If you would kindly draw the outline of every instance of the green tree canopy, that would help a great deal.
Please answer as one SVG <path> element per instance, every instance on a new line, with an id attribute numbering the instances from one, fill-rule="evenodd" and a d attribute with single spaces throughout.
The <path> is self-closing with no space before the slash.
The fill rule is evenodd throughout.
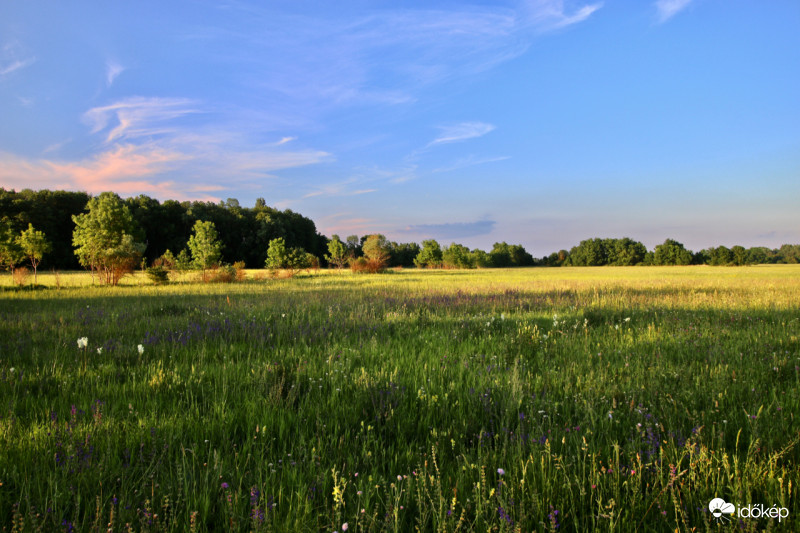
<path id="1" fill-rule="evenodd" d="M 190 251 L 194 265 L 205 273 L 205 270 L 217 264 L 221 257 L 222 244 L 219 240 L 215 224 L 210 221 L 205 221 L 197 220 L 194 225 L 193 229 L 193 233 L 190 237 L 187 245 Z"/>
<path id="2" fill-rule="evenodd" d="M 659 265 L 689 265 L 692 260 L 692 253 L 684 248 L 683 244 L 672 239 L 666 239 L 664 243 L 656 246 L 654 252 L 654 264 Z"/>
<path id="3" fill-rule="evenodd" d="M 283 238 L 278 238 L 270 241 L 268 248 L 265 266 L 269 269 L 274 272 L 278 270 L 287 270 L 290 276 L 294 276 L 299 271 L 311 267 L 313 255 L 306 252 L 301 247 L 287 248 Z"/>
<path id="4" fill-rule="evenodd" d="M 339 269 L 342 269 L 347 262 L 348 257 L 347 254 L 347 249 L 344 243 L 340 239 L 338 235 L 334 234 L 328 244 L 328 248 L 329 254 L 324 257 L 331 264 L 335 266 Z"/>
<path id="5" fill-rule="evenodd" d="M 433 239 L 429 239 L 423 241 L 421 250 L 413 262 L 420 268 L 432 268 L 441 267 L 443 260 L 443 254 L 439 243 Z"/>
<path id="6" fill-rule="evenodd" d="M 456 243 L 451 243 L 442 253 L 442 259 L 444 266 L 452 268 L 464 268 L 466 269 L 475 267 L 474 258 L 467 247 Z"/>
<path id="7" fill-rule="evenodd" d="M 32 224 L 29 223 L 28 228 L 22 232 L 17 241 L 22 252 L 29 260 L 34 270 L 34 285 L 37 281 L 37 268 L 44 255 L 52 249 L 51 243 L 46 238 L 44 232 L 35 230 Z"/>
<path id="8" fill-rule="evenodd" d="M 0 220 L 0 267 L 7 268 L 13 272 L 16 267 L 25 257 L 23 252 L 19 245 L 17 237 L 15 236 L 11 226 L 6 220 Z"/>
<path id="9" fill-rule="evenodd" d="M 386 264 L 389 258 L 389 243 L 385 236 L 381 234 L 372 234 L 367 236 L 366 237 L 362 245 L 362 250 L 365 257 L 374 262 Z"/>
<path id="10" fill-rule="evenodd" d="M 86 207 L 87 212 L 72 216 L 75 226 L 73 237 L 73 245 L 81 265 L 101 274 L 101 280 L 111 284 L 116 284 L 126 272 L 118 269 L 129 270 L 132 255 L 141 254 L 145 246 L 136 240 L 139 232 L 127 207 L 123 203 L 118 195 L 110 192 L 105 192 L 90 199 Z"/>

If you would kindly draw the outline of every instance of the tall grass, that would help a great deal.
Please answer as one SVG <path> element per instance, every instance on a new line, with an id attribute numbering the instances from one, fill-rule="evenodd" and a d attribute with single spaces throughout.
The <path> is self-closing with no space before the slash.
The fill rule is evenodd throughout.
<path id="1" fill-rule="evenodd" d="M 141 273 L 115 288 L 91 286 L 87 274 L 53 275 L 40 275 L 41 290 L 16 290 L 8 278 L 0 295 L 0 528 L 24 531 L 342 531 L 345 522 L 349 531 L 586 531 L 791 530 L 797 528 L 800 393 L 800 266 L 764 266 L 748 268 L 670 267 L 533 269 L 462 271 L 403 271 L 374 277 L 341 272 L 235 284 L 176 283 L 153 287 Z M 714 496 L 743 505 L 754 503 L 789 508 L 789 519 L 741 519 L 737 525 L 719 526 L 707 507 Z"/>

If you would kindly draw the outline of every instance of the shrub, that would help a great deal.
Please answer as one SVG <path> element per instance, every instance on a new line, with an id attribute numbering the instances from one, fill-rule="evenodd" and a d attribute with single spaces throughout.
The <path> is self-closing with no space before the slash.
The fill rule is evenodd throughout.
<path id="1" fill-rule="evenodd" d="M 26 267 L 18 267 L 13 270 L 12 274 L 14 283 L 19 286 L 24 285 L 29 275 L 29 269 Z"/>
<path id="2" fill-rule="evenodd" d="M 165 284 L 169 282 L 168 271 L 167 269 L 160 265 L 158 266 L 154 266 L 145 270 L 148 276 L 154 284 L 159 285 Z"/>
<path id="3" fill-rule="evenodd" d="M 233 268 L 235 269 L 235 281 L 240 282 L 246 280 L 245 263 L 244 261 L 238 261 L 233 264 Z"/>

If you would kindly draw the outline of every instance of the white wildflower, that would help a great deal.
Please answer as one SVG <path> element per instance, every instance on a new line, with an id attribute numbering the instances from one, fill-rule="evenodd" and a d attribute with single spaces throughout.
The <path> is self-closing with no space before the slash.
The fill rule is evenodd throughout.
<path id="1" fill-rule="evenodd" d="M 138 352 L 141 356 L 144 352 L 144 348 L 142 344 L 139 344 L 137 347 Z"/>
<path id="2" fill-rule="evenodd" d="M 77 345 L 79 349 L 88 347 L 88 338 L 86 337 L 82 337 L 77 340 Z"/>

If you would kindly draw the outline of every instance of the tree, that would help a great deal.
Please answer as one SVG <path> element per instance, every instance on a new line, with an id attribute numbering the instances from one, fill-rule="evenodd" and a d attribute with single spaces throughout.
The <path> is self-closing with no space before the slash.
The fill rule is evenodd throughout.
<path id="1" fill-rule="evenodd" d="M 743 246 L 739 245 L 734 245 L 731 250 L 733 257 L 733 263 L 738 266 L 742 266 L 748 264 L 748 257 L 747 250 Z"/>
<path id="2" fill-rule="evenodd" d="M 581 241 L 577 247 L 573 247 L 569 253 L 569 264 L 572 266 L 601 266 L 607 264 L 608 260 L 606 248 L 604 240 L 599 238 L 594 238 Z"/>
<path id="3" fill-rule="evenodd" d="M 358 235 L 349 235 L 346 239 L 346 243 L 348 255 L 351 259 L 353 259 L 361 255 L 362 251 L 360 241 Z"/>
<path id="4" fill-rule="evenodd" d="M 205 278 L 205 270 L 217 264 L 221 257 L 222 244 L 219 240 L 215 224 L 210 221 L 205 221 L 197 220 L 194 225 L 193 232 L 187 244 L 191 254 L 194 265 L 202 270 Z"/>
<path id="5" fill-rule="evenodd" d="M 654 254 L 654 264 L 659 265 L 689 265 L 692 260 L 692 253 L 684 248 L 683 244 L 672 239 L 666 239 L 664 243 L 655 247 Z"/>
<path id="6" fill-rule="evenodd" d="M 423 241 L 421 250 L 414 261 L 415 265 L 421 268 L 432 268 L 441 267 L 443 260 L 443 254 L 439 243 L 433 239 Z"/>
<path id="7" fill-rule="evenodd" d="M 99 274 L 101 281 L 116 285 L 121 278 L 132 269 L 128 269 L 131 259 L 145 249 L 145 245 L 137 242 L 138 230 L 127 207 L 122 202 L 118 195 L 110 192 L 105 192 L 90 199 L 86 207 L 87 212 L 72 216 L 75 226 L 73 237 L 73 245 L 80 264 Z M 133 266 L 138 261 L 133 260 Z"/>
<path id="8" fill-rule="evenodd" d="M 414 260 L 421 250 L 419 244 L 415 243 L 400 243 L 390 242 L 390 266 L 410 267 L 414 266 Z"/>
<path id="9" fill-rule="evenodd" d="M 734 259 L 733 252 L 728 248 L 724 246 L 717 246 L 719 247 L 709 249 L 709 264 L 716 266 L 724 266 L 733 263 Z"/>
<path id="10" fill-rule="evenodd" d="M 29 223 L 27 230 L 23 231 L 18 239 L 19 246 L 24 255 L 28 258 L 34 270 L 34 286 L 37 282 L 37 269 L 42 257 L 52 249 L 50 242 L 46 238 L 43 232 L 35 230 L 32 224 Z"/>
<path id="11" fill-rule="evenodd" d="M 269 244 L 265 266 L 273 272 L 280 270 L 288 270 L 291 278 L 301 270 L 311 268 L 313 255 L 298 247 L 291 248 L 287 248 L 283 238 L 272 239 Z"/>
<path id="12" fill-rule="evenodd" d="M 637 265 L 643 261 L 648 249 L 641 242 L 635 241 L 627 237 L 619 239 L 608 239 L 606 245 L 606 250 L 608 258 L 608 265 L 625 266 Z"/>
<path id="13" fill-rule="evenodd" d="M 0 266 L 7 268 L 13 273 L 17 265 L 24 259 L 24 255 L 14 234 L 10 224 L 4 220 L 0 220 Z"/>
<path id="14" fill-rule="evenodd" d="M 522 245 L 518 244 L 516 245 L 512 245 L 508 247 L 509 256 L 511 260 L 512 265 L 517 267 L 532 266 L 534 265 L 534 260 L 531 254 L 526 251 Z"/>
<path id="15" fill-rule="evenodd" d="M 468 248 L 460 244 L 452 243 L 442 252 L 442 259 L 444 266 L 452 268 L 463 268 L 467 269 L 475 267 L 474 260 Z"/>
<path id="16" fill-rule="evenodd" d="M 372 234 L 365 237 L 362 247 L 363 255 L 380 270 L 384 268 L 388 262 L 389 256 L 389 250 L 388 241 L 384 235 L 380 234 Z"/>
<path id="17" fill-rule="evenodd" d="M 329 255 L 326 255 L 325 258 L 330 264 L 334 265 L 339 269 L 343 268 L 347 261 L 347 257 L 346 246 L 340 239 L 338 235 L 334 234 L 328 244 Z"/>

